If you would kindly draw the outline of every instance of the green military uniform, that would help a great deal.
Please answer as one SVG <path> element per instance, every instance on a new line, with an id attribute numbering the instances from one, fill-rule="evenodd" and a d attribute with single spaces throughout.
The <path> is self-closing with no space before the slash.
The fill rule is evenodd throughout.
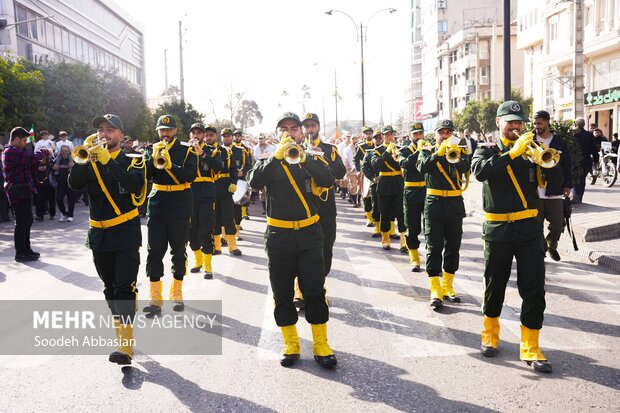
<path id="1" fill-rule="evenodd" d="M 407 228 L 406 243 L 411 260 L 412 268 L 413 272 L 418 272 L 420 263 L 418 251 L 420 244 L 418 237 L 422 228 L 421 223 L 426 193 L 426 185 L 424 175 L 418 171 L 416 166 L 420 152 L 415 142 L 413 142 L 400 149 L 399 153 L 400 165 L 404 173 L 403 215 Z M 411 128 L 411 132 L 425 132 L 421 123 L 414 123 Z"/>
<path id="2" fill-rule="evenodd" d="M 242 176 L 237 179 L 246 181 L 246 176 L 252 165 L 252 160 L 248 150 L 242 143 L 234 143 L 228 148 L 231 149 L 231 159 L 237 171 L 242 171 Z M 240 225 L 243 218 L 242 213 L 242 205 L 238 204 L 234 204 L 234 216 L 236 232 L 236 236 L 240 239 L 239 235 Z M 237 130 L 236 130 L 235 134 L 242 132 Z"/>
<path id="3" fill-rule="evenodd" d="M 368 140 L 359 144 L 354 155 L 354 165 L 357 172 L 360 173 L 362 172 L 362 163 L 367 152 L 368 151 L 374 149 L 374 144 L 372 140 Z M 368 191 L 368 196 L 363 198 L 364 206 L 364 210 L 366 214 L 367 222 L 367 226 L 371 226 L 374 221 L 372 217 L 372 197 L 370 191 Z M 361 132 L 365 132 L 369 130 L 372 131 L 372 129 L 365 125 Z M 359 179 L 363 180 L 362 175 Z"/>
<path id="4" fill-rule="evenodd" d="M 228 244 L 229 252 L 234 255 L 240 255 L 241 251 L 236 248 L 236 226 L 234 214 L 235 210 L 232 196 L 236 187 L 238 176 L 237 162 L 241 160 L 243 156 L 243 152 L 238 148 L 233 145 L 229 148 L 224 145 L 220 146 L 215 145 L 221 150 L 222 164 L 222 169 L 216 181 L 216 221 L 215 234 L 216 240 L 214 253 L 217 254 L 221 253 L 220 237 L 223 227 L 225 234 L 225 238 Z M 225 128 L 219 133 L 222 135 L 232 133 L 231 129 Z"/>
<path id="5" fill-rule="evenodd" d="M 251 168 L 253 163 L 252 150 L 251 148 L 247 147 L 241 142 L 234 142 L 233 145 L 243 150 L 242 164 L 241 162 L 242 167 L 240 168 L 243 172 L 243 180 L 247 180 L 247 173 Z M 242 239 L 239 237 L 240 223 L 244 218 L 248 217 L 248 207 L 250 203 L 249 198 L 246 202 L 241 205 L 235 205 L 235 220 L 237 228 L 237 235 L 239 240 Z M 233 132 L 233 136 L 236 138 L 238 136 L 242 137 L 244 132 L 238 129 Z"/>
<path id="6" fill-rule="evenodd" d="M 371 202 L 371 215 L 370 217 L 375 224 L 375 230 L 371 237 L 381 237 L 380 222 L 380 217 L 379 200 L 376 189 L 377 187 L 378 172 L 373 171 L 372 164 L 371 163 L 375 146 L 372 147 L 374 148 L 366 150 L 361 167 L 363 175 L 370 181 L 369 194 L 367 198 L 370 198 Z M 380 130 L 376 130 L 373 134 L 373 138 L 381 137 Z"/>
<path id="7" fill-rule="evenodd" d="M 298 276 L 300 288 L 305 300 L 305 318 L 312 325 L 314 358 L 324 367 L 330 368 L 336 365 L 336 360 L 327 342 L 326 324 L 329 318 L 329 311 L 326 299 L 323 248 L 324 236 L 319 221 L 319 199 L 313 190 L 314 186 L 327 188 L 333 185 L 334 177 L 330 169 L 322 162 L 306 155 L 305 162 L 290 165 L 284 158 L 284 144 L 279 144 L 274 155 L 257 163 L 249 174 L 249 182 L 252 188 L 259 189 L 266 188 L 267 226 L 265 234 L 265 248 L 269 261 L 268 266 L 271 286 L 275 300 L 274 316 L 277 325 L 281 327 L 285 345 L 280 362 L 284 366 L 291 366 L 299 358 L 300 348 L 296 325 L 298 314 L 293 302 L 294 292 L 294 279 Z M 278 128 L 282 122 L 293 121 L 301 127 L 301 122 L 297 115 L 289 112 L 284 114 L 278 123 Z"/>
<path id="8" fill-rule="evenodd" d="M 382 244 L 384 249 L 390 249 L 389 233 L 393 220 L 397 219 L 399 232 L 404 233 L 406 229 L 403 217 L 403 178 L 399 163 L 394 157 L 394 154 L 388 152 L 385 143 L 373 149 L 371 161 L 373 172 L 378 173 L 379 177 L 377 185 L 377 192 L 379 200 L 380 220 L 380 227 L 382 235 Z M 382 135 L 394 131 L 390 125 L 381 129 Z"/>
<path id="9" fill-rule="evenodd" d="M 205 273 L 204 278 L 212 278 L 211 260 L 214 248 L 215 212 L 215 181 L 222 167 L 220 150 L 203 142 L 201 146 L 203 153 L 197 159 L 197 175 L 191 187 L 194 202 L 189 239 L 189 244 L 196 257 L 196 267 L 192 268 L 191 272 L 198 272 L 203 268 Z M 216 132 L 215 128 L 209 126 L 205 129 L 201 124 L 194 124 L 191 129 L 195 127 Z"/>
<path id="10" fill-rule="evenodd" d="M 147 220 L 148 234 L 148 252 L 146 266 L 147 275 L 151 282 L 151 293 L 155 293 L 154 289 L 161 291 L 161 283 L 157 287 L 152 283 L 160 283 L 164 273 L 163 259 L 169 244 L 172 263 L 172 273 L 174 280 L 172 286 L 178 289 L 180 294 L 181 283 L 186 273 L 187 256 L 186 252 L 193 206 L 193 199 L 190 187 L 197 175 L 197 158 L 193 149 L 182 145 L 176 136 L 165 147 L 169 155 L 172 165 L 169 169 L 159 169 L 155 167 L 153 158 L 147 163 L 147 172 L 153 183 L 152 190 L 148 197 Z M 176 129 L 176 121 L 172 115 L 163 115 L 158 121 L 157 128 Z M 150 304 L 157 306 L 156 299 L 152 299 Z M 181 310 L 181 299 L 177 299 L 179 305 Z M 150 308 L 145 311 L 154 310 Z"/>
<path id="11" fill-rule="evenodd" d="M 86 246 L 92 250 L 95 267 L 104 285 L 104 296 L 113 315 L 119 316 L 124 328 L 131 324 L 136 310 L 137 291 L 136 284 L 140 261 L 139 249 L 142 241 L 140 220 L 137 206 L 143 201 L 146 182 L 144 162 L 141 157 L 130 158 L 123 151 L 119 150 L 111 154 L 111 158 L 105 166 L 100 162 L 91 162 L 81 165 L 76 163 L 72 166 L 68 180 L 70 187 L 77 191 L 86 190 L 89 196 L 89 226 Z M 123 127 L 121 120 L 115 115 L 108 114 L 93 120 L 93 127 L 98 128 L 101 123 L 106 122 L 122 131 Z M 131 362 L 131 347 L 123 349 L 124 355 L 116 352 L 110 356 L 110 361 L 125 365 Z"/>
<path id="12" fill-rule="evenodd" d="M 452 287 L 452 280 L 459 266 L 459 253 L 463 231 L 462 226 L 465 210 L 462 194 L 463 189 L 462 178 L 463 174 L 468 174 L 470 167 L 469 159 L 464 150 L 460 152 L 460 161 L 452 164 L 447 161 L 445 156 L 439 156 L 437 148 L 434 152 L 424 150 L 419 154 L 416 166 L 419 172 L 424 173 L 426 185 L 426 193 L 424 209 L 424 222 L 427 254 L 426 259 L 426 268 L 431 286 L 431 305 L 438 306 L 442 305 L 443 298 L 447 297 L 452 301 L 459 302 L 460 300 L 454 293 Z M 454 130 L 452 120 L 438 120 L 436 130 L 447 129 Z M 439 277 L 441 277 L 443 286 L 439 287 Z M 443 259 L 443 276 L 442 273 L 442 255 Z"/>
<path id="13" fill-rule="evenodd" d="M 478 147 L 473 158 L 472 170 L 476 178 L 483 183 L 483 205 L 486 216 L 482 231 L 485 259 L 483 311 L 484 315 L 484 328 L 482 336 L 482 351 L 484 356 L 494 356 L 497 352 L 497 345 L 499 338 L 499 320 L 504 300 L 506 286 L 510 276 L 513 258 L 517 259 L 517 285 L 523 301 L 520 314 L 522 326 L 521 359 L 528 361 L 545 360 L 538 348 L 538 332 L 542 327 L 545 305 L 545 277 L 544 252 L 542 243 L 543 225 L 537 218 L 539 199 L 537 186 L 544 186 L 546 181 L 559 184 L 563 181 L 560 167 L 543 169 L 519 155 L 508 152 L 516 146 L 515 142 L 503 137 L 492 147 Z M 508 122 L 514 120 L 528 121 L 517 102 L 508 101 L 499 106 L 497 115 Z M 549 363 L 535 364 L 538 371 L 551 371 Z"/>
<path id="14" fill-rule="evenodd" d="M 325 268 L 325 275 L 327 276 L 331 270 L 333 253 L 333 248 L 336 238 L 336 232 L 337 228 L 336 221 L 337 212 L 335 198 L 335 194 L 332 183 L 326 193 L 326 200 L 324 194 L 319 205 L 319 215 L 321 218 L 319 222 L 322 228 L 325 239 L 324 238 L 323 248 Z M 343 179 L 346 173 L 346 169 L 340 155 L 335 146 L 321 141 L 320 138 L 316 138 L 311 142 L 307 142 L 306 147 L 310 145 L 323 151 L 324 156 L 313 156 L 314 159 L 322 162 L 330 169 L 335 179 Z M 304 120 L 310 119 L 320 123 L 317 115 L 310 113 L 304 116 Z"/>

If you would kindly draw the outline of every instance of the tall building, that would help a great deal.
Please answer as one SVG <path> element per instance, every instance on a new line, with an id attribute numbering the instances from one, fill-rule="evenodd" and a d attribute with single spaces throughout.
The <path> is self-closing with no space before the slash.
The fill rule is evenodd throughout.
<path id="1" fill-rule="evenodd" d="M 116 72 L 120 76 L 127 79 L 141 89 L 145 96 L 144 51 L 143 29 L 135 20 L 110 0 L 0 0 L 0 17 L 7 19 L 8 24 L 18 23 L 0 31 L 0 49 L 36 63 L 44 63 L 52 61 L 82 62 L 97 70 Z"/>
<path id="2" fill-rule="evenodd" d="M 583 72 L 585 115 L 590 123 L 597 123 L 607 137 L 613 132 L 617 132 L 620 119 L 620 0 L 577 0 L 570 2 L 561 2 L 526 0 L 520 0 L 518 20 L 518 47 L 525 52 L 524 65 L 525 93 L 533 98 L 535 108 L 543 108 L 552 114 L 557 119 L 573 119 L 575 115 L 575 73 Z M 574 67 L 576 28 L 575 9 L 580 2 L 583 8 L 583 67 L 575 72 Z"/>
<path id="3" fill-rule="evenodd" d="M 437 119 L 441 117 L 452 117 L 455 112 L 461 111 L 469 100 L 486 98 L 499 99 L 503 98 L 503 39 L 502 34 L 503 0 L 480 0 L 473 2 L 450 0 L 411 0 L 412 21 L 411 26 L 411 87 L 410 106 L 411 120 L 422 121 L 427 129 L 432 129 Z M 516 49 L 516 23 L 511 29 L 512 88 L 519 89 L 523 86 L 522 71 L 522 58 L 523 52 Z M 516 5 L 512 4 L 511 15 L 516 18 Z"/>

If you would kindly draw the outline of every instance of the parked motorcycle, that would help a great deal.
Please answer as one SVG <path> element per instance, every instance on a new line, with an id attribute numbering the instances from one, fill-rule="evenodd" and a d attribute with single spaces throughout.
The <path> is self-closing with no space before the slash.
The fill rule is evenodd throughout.
<path id="1" fill-rule="evenodd" d="M 587 181 L 590 185 L 594 185 L 598 179 L 602 179 L 603 186 L 608 187 L 613 186 L 617 179 L 618 171 L 617 164 L 618 166 L 617 159 L 618 155 L 612 152 L 612 147 L 611 142 L 602 142 L 598 162 L 594 163 L 591 171 L 587 176 Z"/>

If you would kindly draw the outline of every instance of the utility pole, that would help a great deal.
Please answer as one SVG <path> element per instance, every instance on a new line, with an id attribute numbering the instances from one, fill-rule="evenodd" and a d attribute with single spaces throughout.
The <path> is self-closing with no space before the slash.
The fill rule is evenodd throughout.
<path id="1" fill-rule="evenodd" d="M 337 86 L 337 73 L 335 69 L 334 72 L 334 86 L 335 106 L 335 125 L 337 131 L 338 129 L 338 98 L 339 98 Z"/>
<path id="2" fill-rule="evenodd" d="M 167 93 L 169 87 L 168 78 L 168 74 L 167 55 L 167 49 L 164 49 L 164 61 L 165 79 L 165 92 Z"/>
<path id="3" fill-rule="evenodd" d="M 510 100 L 511 96 L 511 55 L 510 57 L 511 49 L 511 38 L 510 15 L 510 0 L 504 0 L 503 31 L 503 46 L 504 82 L 504 101 Z"/>
<path id="4" fill-rule="evenodd" d="M 583 0 L 574 0 L 574 36 L 575 40 L 573 64 L 574 86 L 574 118 L 584 117 L 584 67 L 583 44 L 584 39 L 583 24 Z"/>
<path id="5" fill-rule="evenodd" d="M 181 102 L 185 103 L 184 84 L 184 80 L 183 57 L 183 41 L 182 26 L 182 22 L 183 21 L 179 20 L 179 44 L 180 66 L 180 84 Z"/>
<path id="6" fill-rule="evenodd" d="M 366 125 L 365 124 L 365 92 L 364 71 L 364 55 L 363 51 L 364 51 L 363 47 L 364 43 L 363 30 L 363 25 L 360 21 L 360 34 L 361 56 L 361 89 L 362 111 L 362 126 Z"/>

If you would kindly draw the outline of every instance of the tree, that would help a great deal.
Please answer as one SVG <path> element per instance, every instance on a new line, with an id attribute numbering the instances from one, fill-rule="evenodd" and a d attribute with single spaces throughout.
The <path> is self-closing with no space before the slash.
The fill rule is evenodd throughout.
<path id="1" fill-rule="evenodd" d="M 478 114 L 480 110 L 480 102 L 478 101 L 470 100 L 466 105 L 463 110 L 463 111 L 454 115 L 453 118 L 454 123 L 457 130 L 461 130 L 468 129 L 472 131 L 480 132 L 481 128 L 477 118 Z"/>
<path id="2" fill-rule="evenodd" d="M 21 125 L 28 129 L 32 124 L 39 125 L 44 124 L 45 114 L 42 97 L 44 81 L 43 74 L 29 63 L 20 59 L 14 60 L 3 57 L 0 61 L 0 130 L 9 130 L 16 126 Z"/>
<path id="3" fill-rule="evenodd" d="M 108 99 L 106 103 L 105 113 L 110 113 L 117 114 L 123 122 L 125 134 L 139 140 L 148 140 L 148 137 L 154 129 L 154 124 L 150 113 L 146 105 L 141 91 L 127 80 L 114 74 L 107 74 L 103 76 L 104 81 L 105 95 Z"/>
<path id="4" fill-rule="evenodd" d="M 45 85 L 43 93 L 43 100 L 47 116 L 47 128 L 51 131 L 67 130 L 78 136 L 87 136 L 92 130 L 91 121 L 95 116 L 105 113 L 105 107 L 107 103 L 107 97 L 105 91 L 104 79 L 96 74 L 89 66 L 81 63 L 70 63 L 60 62 L 47 64 L 40 69 L 45 79 Z"/>
<path id="5" fill-rule="evenodd" d="M 242 102 L 243 96 L 244 94 L 241 92 L 233 93 L 231 89 L 231 93 L 227 96 L 228 102 L 225 106 L 225 108 L 229 110 L 230 114 L 230 121 L 232 124 L 235 114 L 237 113 L 241 100 Z"/>
<path id="6" fill-rule="evenodd" d="M 500 102 L 488 99 L 484 99 L 480 104 L 476 119 L 480 127 L 479 131 L 485 135 L 492 132 L 497 128 L 495 120 L 497 114 L 497 110 Z"/>
<path id="7" fill-rule="evenodd" d="M 533 115 L 533 97 L 526 98 L 522 95 L 521 91 L 517 89 L 511 89 L 511 100 L 517 101 L 524 109 L 524 113 L 531 119 Z"/>
<path id="8" fill-rule="evenodd" d="M 306 101 L 310 99 L 311 99 L 310 88 L 307 84 L 305 84 L 301 87 L 302 95 L 302 109 L 303 113 L 306 113 Z"/>
<path id="9" fill-rule="evenodd" d="M 186 141 L 189 134 L 190 125 L 196 122 L 204 122 L 204 115 L 194 109 L 190 103 L 184 102 L 174 99 L 173 101 L 162 104 L 157 108 L 153 116 L 155 122 L 160 116 L 168 114 L 175 117 L 177 125 L 177 134 L 182 140 Z"/>
<path id="10" fill-rule="evenodd" d="M 253 100 L 248 100 L 244 99 L 237 110 L 234 120 L 243 130 L 254 125 L 257 120 L 261 124 L 263 117 L 262 113 L 258 110 L 258 104 Z"/>

